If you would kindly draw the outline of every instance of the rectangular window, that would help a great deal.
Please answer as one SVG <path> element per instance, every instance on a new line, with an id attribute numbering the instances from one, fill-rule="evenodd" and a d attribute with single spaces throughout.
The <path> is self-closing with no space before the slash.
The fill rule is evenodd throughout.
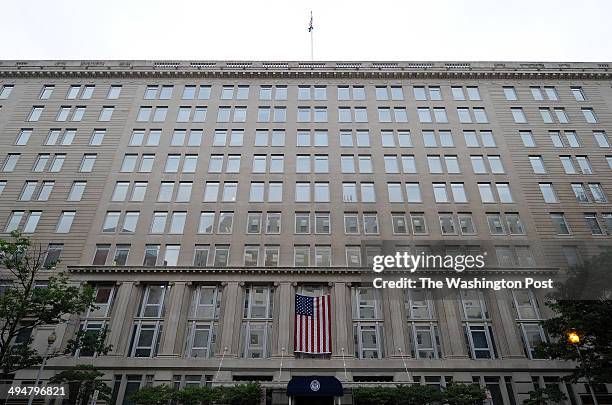
<path id="1" fill-rule="evenodd" d="M 69 233 L 73 222 L 76 215 L 76 211 L 63 211 L 61 214 L 56 227 L 56 233 Z"/>

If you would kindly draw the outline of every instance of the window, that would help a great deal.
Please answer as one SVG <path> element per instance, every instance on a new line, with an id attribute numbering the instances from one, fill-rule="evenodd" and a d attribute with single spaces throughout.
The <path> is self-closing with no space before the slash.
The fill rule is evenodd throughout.
<path id="1" fill-rule="evenodd" d="M 587 99 L 582 87 L 571 87 L 571 91 L 576 101 L 586 101 Z"/>
<path id="2" fill-rule="evenodd" d="M 21 129 L 19 133 L 15 142 L 15 145 L 20 146 L 28 145 L 27 144 L 29 139 L 32 133 L 32 129 Z"/>
<path id="3" fill-rule="evenodd" d="M 482 203 L 491 203 L 495 202 L 495 198 L 493 193 L 491 184 L 489 183 L 478 183 L 478 187 L 481 198 Z"/>
<path id="4" fill-rule="evenodd" d="M 76 211 L 63 211 L 61 214 L 56 227 L 56 233 L 69 233 L 73 222 L 76 215 Z"/>
<path id="5" fill-rule="evenodd" d="M 355 347 L 355 357 L 360 359 L 377 358 L 381 358 L 384 356 L 383 347 L 384 336 L 383 331 L 381 300 L 379 291 L 371 287 L 353 287 L 353 324 Z"/>
<path id="6" fill-rule="evenodd" d="M 365 235 L 372 234 L 370 235 L 375 235 L 379 234 L 378 218 L 377 214 L 371 213 L 363 213 L 363 227 Z"/>
<path id="7" fill-rule="evenodd" d="M 346 258 L 346 263 L 347 267 L 361 267 L 361 250 L 359 246 L 348 246 L 345 248 Z"/>
<path id="8" fill-rule="evenodd" d="M 610 147 L 610 143 L 606 134 L 604 131 L 593 131 L 593 134 L 595 139 L 597 143 L 600 148 L 608 148 Z"/>
<path id="9" fill-rule="evenodd" d="M 59 172 L 61 169 L 65 160 L 66 155 L 62 154 L 56 154 L 53 158 L 51 165 L 49 169 L 50 172 Z"/>
<path id="10" fill-rule="evenodd" d="M 173 212 L 171 216 L 169 232 L 167 233 L 172 234 L 182 234 L 184 229 L 185 222 L 187 213 L 185 212 Z"/>
<path id="11" fill-rule="evenodd" d="M 511 86 L 504 86 L 503 89 L 504 95 L 506 100 L 511 101 L 519 100 L 518 99 L 517 94 L 515 88 Z"/>
<path id="12" fill-rule="evenodd" d="M 582 174 L 593 174 L 593 171 L 588 158 L 587 156 L 576 156 L 576 161 L 578 162 L 578 166 L 580 167 Z"/>
<path id="13" fill-rule="evenodd" d="M 331 266 L 331 246 L 315 246 L 315 267 L 327 267 Z"/>
<path id="14" fill-rule="evenodd" d="M 51 97 L 55 87 L 54 85 L 44 85 L 39 96 L 39 99 L 48 99 Z"/>
<path id="15" fill-rule="evenodd" d="M 392 219 L 393 233 L 396 234 L 407 234 L 408 232 L 408 227 L 405 215 L 403 214 L 396 213 L 392 213 Z"/>
<path id="16" fill-rule="evenodd" d="M 521 235 L 525 234 L 524 228 L 521 221 L 518 213 L 505 213 L 505 217 L 508 228 L 509 234 L 514 235 Z"/>
<path id="17" fill-rule="evenodd" d="M 506 234 L 506 229 L 499 213 L 487 213 L 487 221 L 491 235 L 502 235 Z"/>
<path id="18" fill-rule="evenodd" d="M 515 107 L 510 109 L 515 123 L 527 123 L 527 120 L 522 108 L 520 107 Z"/>
<path id="19" fill-rule="evenodd" d="M 496 183 L 495 185 L 496 187 L 500 202 L 503 203 L 512 203 L 513 201 L 512 197 L 508 183 Z"/>
<path id="20" fill-rule="evenodd" d="M 67 200 L 70 201 L 80 201 L 82 198 L 86 185 L 86 181 L 74 181 L 71 187 Z"/>
<path id="21" fill-rule="evenodd" d="M 0 99 L 7 99 L 10 95 L 14 87 L 13 85 L 3 85 L 0 89 Z"/>
<path id="22" fill-rule="evenodd" d="M 110 121 L 112 117 L 112 115 L 114 111 L 114 107 L 109 107 L 105 106 L 101 109 L 98 121 Z"/>
<path id="23" fill-rule="evenodd" d="M 452 214 L 450 213 L 440 213 L 439 216 L 440 226 L 442 235 L 451 235 L 456 234 L 456 228 L 454 219 Z"/>
<path id="24" fill-rule="evenodd" d="M 180 251 L 180 245 L 166 245 L 165 248 L 164 260 L 163 265 L 166 266 L 175 266 L 179 263 L 178 262 Z"/>
<path id="25" fill-rule="evenodd" d="M 216 339 L 222 292 L 215 286 L 210 286 L 202 285 L 196 287 L 192 296 L 192 302 L 188 316 L 187 345 L 187 349 L 186 356 L 191 357 L 207 358 L 214 355 L 213 349 Z"/>
<path id="26" fill-rule="evenodd" d="M 537 174 L 545 174 L 546 172 L 543 161 L 541 156 L 529 156 L 529 160 L 532 167 L 534 173 Z"/>
<path id="27" fill-rule="evenodd" d="M 521 331 L 521 335 L 526 354 L 531 359 L 537 358 L 535 348 L 541 343 L 547 340 L 539 323 L 541 318 L 536 298 L 531 290 L 512 290 L 513 304 L 517 314 L 517 322 Z"/>
<path id="28" fill-rule="evenodd" d="M 581 183 L 572 183 L 571 186 L 572 190 L 574 193 L 577 201 L 581 203 L 588 203 L 589 199 L 584 187 Z"/>
<path id="29" fill-rule="evenodd" d="M 433 186 L 434 198 L 437 203 L 442 203 L 449 202 L 449 200 L 445 183 L 433 183 L 432 186 Z"/>
<path id="30" fill-rule="evenodd" d="M 459 213 L 458 216 L 459 226 L 461 233 L 461 234 L 466 235 L 475 234 L 475 227 L 473 222 L 472 215 L 469 213 Z"/>
<path id="31" fill-rule="evenodd" d="M 97 155 L 95 154 L 85 154 L 83 157 L 79 171 L 82 172 L 91 172 L 95 163 Z"/>
<path id="32" fill-rule="evenodd" d="M 466 203 L 467 201 L 467 197 L 465 189 L 463 183 L 451 183 L 451 190 L 453 198 L 454 203 Z"/>
<path id="33" fill-rule="evenodd" d="M 228 265 L 229 259 L 229 246 L 223 245 L 217 245 L 215 246 L 214 255 L 214 263 L 213 261 L 214 266 L 219 267 L 225 267 Z"/>
<path id="34" fill-rule="evenodd" d="M 134 323 L 129 353 L 130 357 L 155 357 L 159 349 L 159 345 L 163 331 L 163 319 L 165 308 L 165 302 L 170 288 L 165 285 L 147 285 L 144 290 L 137 316 Z"/>
<path id="35" fill-rule="evenodd" d="M 418 203 L 422 202 L 420 187 L 420 183 L 406 183 L 405 188 L 406 186 L 407 202 L 410 203 Z"/>
<path id="36" fill-rule="evenodd" d="M 33 106 L 28 116 L 27 121 L 32 122 L 38 121 L 40 119 L 41 115 L 44 110 L 44 106 Z"/>
<path id="37" fill-rule="evenodd" d="M 245 297 L 243 317 L 240 343 L 241 357 L 251 359 L 266 358 L 270 357 L 270 353 L 272 336 L 272 318 L 273 288 L 266 286 L 249 285 L 245 290 Z"/>
<path id="38" fill-rule="evenodd" d="M 157 260 L 159 255 L 160 247 L 159 245 L 146 245 L 145 248 L 145 253 L 143 261 L 143 266 L 154 266 L 157 264 Z"/>
<path id="39" fill-rule="evenodd" d="M 139 216 L 139 212 L 137 211 L 128 211 L 125 215 L 123 225 L 121 232 L 126 233 L 134 233 L 136 230 L 137 225 Z"/>
<path id="40" fill-rule="evenodd" d="M 571 232 L 568 224 L 563 213 L 551 213 L 550 216 L 552 222 L 557 234 L 562 235 L 569 235 Z"/>
<path id="41" fill-rule="evenodd" d="M 585 213 L 584 216 L 586 222 L 588 227 L 590 230 L 592 235 L 603 235 L 604 233 L 601 227 L 597 218 L 597 214 L 595 213 Z"/>
<path id="42" fill-rule="evenodd" d="M 40 211 L 30 211 L 26 219 L 26 221 L 23 228 L 23 233 L 32 233 L 36 231 L 36 228 L 42 214 L 42 212 Z"/>
<path id="43" fill-rule="evenodd" d="M 587 123 L 598 123 L 598 120 L 592 108 L 582 108 L 581 110 L 585 119 Z"/>
<path id="44" fill-rule="evenodd" d="M 553 187 L 552 183 L 539 183 L 539 187 L 543 197 L 545 203 L 557 203 L 559 202 L 555 191 Z"/>
<path id="45" fill-rule="evenodd" d="M 607 203 L 608 201 L 606 196 L 600 183 L 589 183 L 588 186 L 590 191 L 593 198 L 593 201 L 597 203 Z"/>
<path id="46" fill-rule="evenodd" d="M 220 212 L 219 214 L 218 233 L 221 234 L 230 234 L 232 233 L 234 213 L 232 212 Z"/>

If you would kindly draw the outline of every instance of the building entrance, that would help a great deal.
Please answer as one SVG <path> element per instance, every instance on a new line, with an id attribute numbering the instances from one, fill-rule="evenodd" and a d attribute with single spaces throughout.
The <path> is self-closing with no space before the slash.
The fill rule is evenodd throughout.
<path id="1" fill-rule="evenodd" d="M 295 401 L 294 404 L 297 405 L 334 405 L 334 397 L 331 396 L 327 397 L 313 397 L 309 396 L 311 397 L 295 397 Z"/>

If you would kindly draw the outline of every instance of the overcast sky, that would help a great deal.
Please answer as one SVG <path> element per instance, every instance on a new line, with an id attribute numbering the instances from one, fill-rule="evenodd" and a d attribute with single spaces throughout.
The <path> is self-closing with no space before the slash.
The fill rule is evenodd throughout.
<path id="1" fill-rule="evenodd" d="M 317 0 L 306 1 L 285 0 L 16 0 L 3 2 L 0 29 L 0 59 L 151 59 L 310 60 L 310 37 L 307 30 L 311 9 L 314 15 L 314 56 L 316 60 L 501 60 L 552 61 L 612 61 L 612 0 L 406 0 L 400 1 L 378 0 L 361 1 Z"/>

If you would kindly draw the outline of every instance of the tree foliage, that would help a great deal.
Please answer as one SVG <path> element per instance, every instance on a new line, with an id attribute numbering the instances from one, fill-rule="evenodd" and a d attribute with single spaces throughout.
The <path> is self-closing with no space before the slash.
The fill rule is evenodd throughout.
<path id="1" fill-rule="evenodd" d="M 148 405 L 160 405 L 169 403 L 171 401 L 184 405 L 209 405 L 213 404 L 236 405 L 259 405 L 261 398 L 261 386 L 257 383 L 248 383 L 231 386 L 207 387 L 188 387 L 181 390 L 176 390 L 166 385 L 162 385 L 142 388 L 128 396 L 129 400 L 137 404 Z"/>
<path id="2" fill-rule="evenodd" d="M 567 400 L 567 396 L 556 386 L 551 385 L 544 388 L 538 388 L 534 390 L 529 392 L 529 398 L 523 401 L 523 405 L 555 405 Z"/>
<path id="3" fill-rule="evenodd" d="M 70 315 L 81 313 L 93 306 L 94 298 L 92 287 L 81 288 L 70 284 L 66 273 L 55 273 L 45 278 L 45 285 L 37 285 L 44 273 L 57 263 L 45 261 L 48 252 L 40 246 L 33 244 L 31 240 L 14 230 L 10 240 L 0 240 L 0 271 L 11 284 L 0 296 L 0 374 L 6 376 L 20 369 L 36 366 L 41 363 L 43 353 L 39 353 L 31 347 L 32 339 L 29 332 L 38 326 L 65 323 Z M 80 340 L 71 343 L 71 350 L 82 346 L 85 342 Z M 63 354 L 58 352 L 49 353 L 51 357 Z"/>
<path id="4" fill-rule="evenodd" d="M 68 403 L 76 405 L 87 405 L 95 391 L 97 390 L 98 394 L 97 398 L 100 400 L 109 401 L 111 394 L 111 388 L 99 378 L 104 375 L 91 365 L 79 365 L 67 370 L 65 370 L 57 374 L 50 379 L 51 384 L 68 384 Z"/>
<path id="5" fill-rule="evenodd" d="M 540 356 L 556 359 L 575 361 L 577 365 L 573 372 L 566 380 L 575 382 L 586 377 L 597 383 L 612 382 L 612 311 L 612 302 L 610 298 L 612 282 L 612 251 L 608 251 L 586 261 L 572 269 L 570 276 L 565 282 L 558 285 L 558 291 L 549 297 L 546 305 L 555 313 L 554 317 L 542 322 L 543 327 L 549 336 L 550 341 L 539 346 L 536 350 Z M 566 336 L 570 332 L 576 332 L 580 338 L 579 344 L 571 344 Z"/>
<path id="6" fill-rule="evenodd" d="M 391 387 L 361 387 L 353 390 L 353 396 L 357 404 L 362 405 L 436 405 L 440 404 L 461 405 L 480 405 L 486 397 L 485 390 L 476 384 L 471 384 L 451 383 L 441 391 L 433 387 L 425 385 L 411 385 Z"/>

